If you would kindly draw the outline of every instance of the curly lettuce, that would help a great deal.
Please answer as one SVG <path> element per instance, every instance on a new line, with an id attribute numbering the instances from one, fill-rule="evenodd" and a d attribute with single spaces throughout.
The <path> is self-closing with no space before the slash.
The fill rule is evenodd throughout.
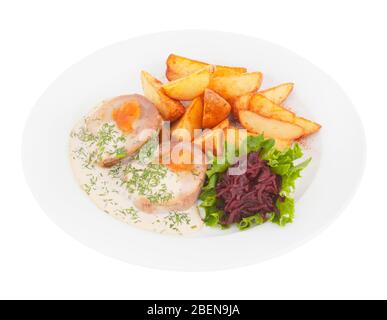
<path id="1" fill-rule="evenodd" d="M 278 213 L 266 213 L 264 218 L 262 214 L 258 212 L 254 215 L 242 219 L 236 226 L 242 231 L 269 221 L 280 226 L 284 226 L 293 222 L 295 213 L 294 199 L 293 197 L 296 180 L 301 177 L 301 173 L 308 165 L 311 161 L 311 158 L 295 165 L 295 161 L 303 157 L 303 153 L 300 145 L 296 143 L 290 148 L 280 151 L 275 148 L 275 141 L 272 139 L 265 139 L 263 135 L 257 136 L 248 136 L 246 142 L 240 150 L 236 150 L 236 155 L 231 154 L 228 150 L 235 150 L 234 146 L 225 145 L 225 149 L 222 157 L 214 157 L 213 162 L 207 173 L 207 179 L 200 196 L 201 206 L 205 211 L 204 223 L 208 226 L 214 227 L 219 226 L 225 229 L 225 226 L 220 223 L 223 212 L 217 207 L 218 201 L 215 189 L 220 174 L 224 173 L 235 163 L 238 156 L 252 152 L 260 152 L 260 157 L 267 162 L 273 173 L 281 176 L 282 180 L 280 196 L 276 203 L 278 209 Z"/>

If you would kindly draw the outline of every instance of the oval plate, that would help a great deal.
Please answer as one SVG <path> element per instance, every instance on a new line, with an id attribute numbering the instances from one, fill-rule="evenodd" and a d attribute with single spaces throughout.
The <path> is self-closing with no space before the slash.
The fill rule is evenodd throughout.
<path id="1" fill-rule="evenodd" d="M 25 128 L 23 146 L 23 159 L 25 175 L 29 185 L 40 206 L 54 222 L 80 242 L 105 254 L 133 264 L 158 268 L 180 270 L 214 270 L 246 265 L 259 262 L 286 252 L 298 246 L 328 226 L 340 213 L 353 195 L 363 172 L 365 161 L 365 138 L 361 122 L 351 103 L 335 81 L 309 62 L 284 48 L 255 38 L 227 33 L 203 31 L 178 31 L 148 35 L 132 39 L 110 46 L 91 55 L 67 70 L 51 85 L 39 100 L 33 110 Z M 192 237 L 164 236 L 140 230 L 116 220 L 97 209 L 77 185 L 70 168 L 68 157 L 68 141 L 70 131 L 74 124 L 94 106 L 108 97 L 135 92 L 142 93 L 140 82 L 140 70 L 146 70 L 158 77 L 164 78 L 166 57 L 172 53 L 223 65 L 245 66 L 252 71 L 261 71 L 264 75 L 263 88 L 286 82 L 295 82 L 295 89 L 286 103 L 298 114 L 323 124 L 322 130 L 306 142 L 306 154 L 313 156 L 313 161 L 297 184 L 296 221 L 284 228 L 269 224 L 241 232 L 224 232 L 207 228 Z"/>

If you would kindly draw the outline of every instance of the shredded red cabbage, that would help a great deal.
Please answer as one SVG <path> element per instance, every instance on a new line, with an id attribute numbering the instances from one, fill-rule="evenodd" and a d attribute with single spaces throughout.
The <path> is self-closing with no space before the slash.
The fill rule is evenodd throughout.
<path id="1" fill-rule="evenodd" d="M 228 170 L 220 175 L 216 188 L 216 194 L 219 201 L 216 206 L 223 211 L 220 223 L 226 225 L 240 222 L 244 218 L 260 213 L 265 220 L 268 213 L 278 213 L 276 202 L 280 195 L 281 185 L 281 176 L 274 174 L 270 169 L 266 161 L 260 159 L 259 152 L 250 152 L 247 158 L 247 171 L 242 175 L 230 175 Z M 233 167 L 238 166 L 237 162 Z"/>

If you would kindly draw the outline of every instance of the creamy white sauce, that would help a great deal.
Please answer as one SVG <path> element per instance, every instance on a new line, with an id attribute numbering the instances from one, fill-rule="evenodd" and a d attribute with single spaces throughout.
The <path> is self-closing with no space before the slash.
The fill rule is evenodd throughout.
<path id="1" fill-rule="evenodd" d="M 125 145 L 120 132 L 113 122 L 102 124 L 97 133 L 93 134 L 85 126 L 86 118 L 75 126 L 70 135 L 70 160 L 75 177 L 83 190 L 96 205 L 106 213 L 126 223 L 139 228 L 165 234 L 176 234 L 185 235 L 195 232 L 203 227 L 203 223 L 196 205 L 189 210 L 151 213 L 140 212 L 133 204 L 133 195 L 140 193 L 153 201 L 167 201 L 172 199 L 181 191 L 177 182 L 179 177 L 173 172 L 161 165 L 144 163 L 137 157 L 126 159 L 120 163 L 110 168 L 103 168 L 98 163 L 100 158 L 115 154 Z M 141 178 L 131 179 L 133 168 L 144 174 Z M 109 134 L 112 139 L 106 139 L 106 128 Z"/>

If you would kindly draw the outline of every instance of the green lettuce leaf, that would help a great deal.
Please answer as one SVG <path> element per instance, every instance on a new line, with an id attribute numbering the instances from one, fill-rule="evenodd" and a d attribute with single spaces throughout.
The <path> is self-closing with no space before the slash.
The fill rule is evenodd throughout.
<path id="1" fill-rule="evenodd" d="M 256 225 L 260 225 L 264 223 L 264 220 L 261 214 L 260 215 L 259 213 L 252 216 L 244 218 L 237 224 L 239 230 L 246 230 Z"/>
<path id="2" fill-rule="evenodd" d="M 272 220 L 272 222 L 277 224 L 281 226 L 284 226 L 289 223 L 292 223 L 294 219 L 294 199 L 289 197 L 286 197 L 278 199 L 276 205 L 279 210 L 279 214 L 275 214 Z"/>
<path id="3" fill-rule="evenodd" d="M 220 210 L 215 207 L 206 207 L 205 209 L 205 213 L 206 213 L 204 221 L 207 226 L 209 226 L 214 227 L 219 225 L 220 223 L 220 219 L 222 214 L 221 210 Z"/>

